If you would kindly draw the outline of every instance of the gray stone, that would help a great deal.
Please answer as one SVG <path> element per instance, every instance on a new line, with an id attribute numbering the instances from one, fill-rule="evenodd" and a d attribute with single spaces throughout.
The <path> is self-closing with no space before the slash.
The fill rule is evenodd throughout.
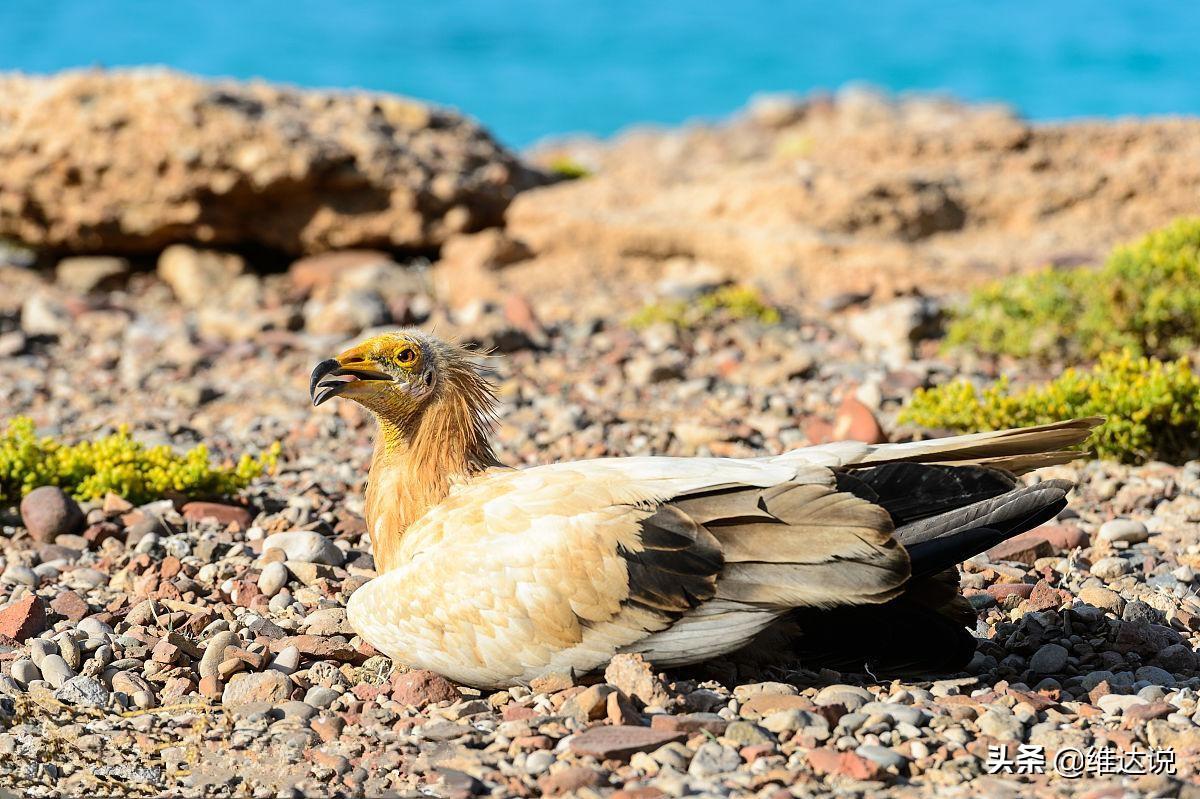
<path id="1" fill-rule="evenodd" d="M 282 714 L 284 718 L 298 720 L 306 722 L 318 713 L 318 709 L 303 701 L 295 700 L 290 700 L 279 705 L 276 707 Z"/>
<path id="2" fill-rule="evenodd" d="M 1125 542 L 1131 544 L 1141 543 L 1147 540 L 1149 536 L 1147 528 L 1142 522 L 1126 519 L 1113 519 L 1103 524 L 1100 528 L 1098 535 L 1100 540 L 1111 542 Z"/>
<path id="3" fill-rule="evenodd" d="M 869 715 L 884 715 L 896 722 L 905 722 L 919 727 L 927 716 L 926 712 L 917 707 L 891 702 L 869 702 L 859 708 L 859 712 Z"/>
<path id="4" fill-rule="evenodd" d="M 336 566 L 340 566 L 344 561 L 344 553 L 331 541 L 318 533 L 311 531 L 298 530 L 270 535 L 264 540 L 263 551 L 278 549 L 285 552 L 288 560 Z"/>
<path id="5" fill-rule="evenodd" d="M 109 692 L 100 682 L 93 677 L 85 675 L 80 675 L 69 678 L 54 693 L 55 698 L 67 704 L 99 707 L 103 707 L 108 703 Z"/>
<path id="6" fill-rule="evenodd" d="M 303 701 L 308 704 L 316 708 L 326 708 L 333 704 L 341 695 L 332 689 L 320 686 L 312 686 L 306 693 Z"/>
<path id="7" fill-rule="evenodd" d="M 30 568 L 18 563 L 11 563 L 4 570 L 0 577 L 0 581 L 12 585 L 23 585 L 32 588 L 37 586 L 39 582 L 38 575 Z"/>
<path id="8" fill-rule="evenodd" d="M 1039 648 L 1029 660 L 1030 669 L 1036 673 L 1043 674 L 1059 673 L 1066 667 L 1069 655 L 1068 650 L 1058 644 L 1048 643 Z"/>
<path id="9" fill-rule="evenodd" d="M 53 640 L 42 638 L 29 641 L 29 655 L 34 665 L 40 667 L 45 657 L 50 654 L 59 654 L 57 645 Z"/>
<path id="10" fill-rule="evenodd" d="M 536 775 L 544 773 L 552 766 L 556 759 L 554 752 L 543 750 L 539 750 L 531 753 L 527 756 L 525 766 L 526 772 L 532 775 Z"/>
<path id="11" fill-rule="evenodd" d="M 289 645 L 283 649 L 277 654 L 269 665 L 269 669 L 279 672 L 285 675 L 289 675 L 293 673 L 298 669 L 300 661 L 300 653 L 298 648 L 294 645 Z"/>
<path id="12" fill-rule="evenodd" d="M 1175 677 L 1164 669 L 1154 666 L 1148 666 L 1139 667 L 1135 673 L 1135 679 L 1138 681 L 1143 681 L 1162 686 L 1174 686 L 1176 682 Z"/>
<path id="13" fill-rule="evenodd" d="M 774 741 L 773 737 L 757 725 L 746 721 L 734 721 L 727 726 L 721 737 L 731 740 L 742 746 L 770 743 Z"/>
<path id="14" fill-rule="evenodd" d="M 112 627 L 104 623 L 93 617 L 89 617 L 82 620 L 76 625 L 76 629 L 90 638 L 97 637 L 102 637 L 113 633 Z"/>
<path id="15" fill-rule="evenodd" d="M 1022 740 L 1024 729 L 1023 723 L 1010 710 L 998 708 L 992 708 L 979 717 L 977 724 L 981 732 L 999 740 Z"/>
<path id="16" fill-rule="evenodd" d="M 877 745 L 863 744 L 855 750 L 857 754 L 878 764 L 885 769 L 893 768 L 898 770 L 903 768 L 907 761 L 902 755 L 889 748 Z"/>
<path id="17" fill-rule="evenodd" d="M 723 773 L 735 771 L 741 764 L 741 758 L 738 752 L 732 748 L 724 746 L 714 741 L 710 741 L 701 745 L 697 750 L 688 767 L 688 773 L 692 776 L 699 778 L 709 778 Z"/>

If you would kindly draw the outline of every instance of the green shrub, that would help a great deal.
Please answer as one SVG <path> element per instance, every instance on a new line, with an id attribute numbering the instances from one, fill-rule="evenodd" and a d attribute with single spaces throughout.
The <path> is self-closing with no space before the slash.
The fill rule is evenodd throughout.
<path id="1" fill-rule="evenodd" d="M 181 455 L 164 445 L 148 447 L 132 439 L 126 426 L 96 440 L 67 445 L 49 437 L 37 438 L 32 420 L 26 417 L 15 417 L 0 435 L 0 503 L 14 503 L 31 490 L 42 485 L 57 485 L 82 500 L 99 498 L 112 491 L 137 505 L 171 494 L 193 497 L 230 495 L 244 488 L 253 480 L 274 467 L 279 451 L 278 443 L 257 458 L 245 455 L 233 466 L 211 466 L 207 447 L 200 445 Z"/>
<path id="2" fill-rule="evenodd" d="M 1101 353 L 1129 349 L 1135 353 L 1167 358 L 1188 354 L 1200 345 L 1200 218 L 1183 218 L 1134 242 L 1115 249 L 1103 267 L 1072 270 L 1047 270 L 994 283 L 974 292 L 964 307 L 958 310 L 947 330 L 947 343 L 952 346 L 967 346 L 984 353 L 1050 359 L 1097 358 Z"/>
<path id="3" fill-rule="evenodd" d="M 659 301 L 646 305 L 630 319 L 630 326 L 636 329 L 643 329 L 659 323 L 667 323 L 681 329 L 690 329 L 720 318 L 757 321 L 763 324 L 777 324 L 781 319 L 778 309 L 766 304 L 759 293 L 752 288 L 740 285 L 726 285 L 706 292 L 691 300 L 676 299 Z"/>
<path id="4" fill-rule="evenodd" d="M 592 174 L 592 171 L 573 159 L 565 155 L 554 157 L 547 166 L 550 172 L 555 175 L 568 179 L 578 179 L 588 177 Z"/>
<path id="5" fill-rule="evenodd" d="M 1096 429 L 1088 446 L 1099 456 L 1135 463 L 1150 460 L 1185 461 L 1200 454 L 1200 379 L 1187 358 L 1166 362 L 1135 355 L 1128 351 L 1102 356 L 1098 364 L 1087 370 L 1067 369 L 1060 377 L 1046 384 L 1014 392 L 1005 378 L 982 390 L 964 379 L 928 389 L 919 389 L 898 419 L 926 427 L 971 432 L 1026 426 L 1080 417 L 1105 416 L 1107 421 Z"/>

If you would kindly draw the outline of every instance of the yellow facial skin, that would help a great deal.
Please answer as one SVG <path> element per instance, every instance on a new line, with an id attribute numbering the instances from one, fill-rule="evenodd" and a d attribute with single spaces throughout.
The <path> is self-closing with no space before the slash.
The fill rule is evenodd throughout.
<path id="1" fill-rule="evenodd" d="M 318 405 L 335 396 L 351 399 L 378 414 L 393 419 L 401 419 L 417 410 L 432 393 L 437 383 L 437 372 L 433 356 L 426 344 L 415 336 L 400 333 L 376 336 L 316 366 L 312 374 L 310 391 L 314 405 Z M 327 379 L 348 376 L 346 381 Z"/>

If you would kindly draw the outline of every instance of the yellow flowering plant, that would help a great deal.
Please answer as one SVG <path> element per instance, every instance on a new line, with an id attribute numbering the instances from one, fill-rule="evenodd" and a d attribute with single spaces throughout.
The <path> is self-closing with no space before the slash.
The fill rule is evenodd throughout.
<path id="1" fill-rule="evenodd" d="M 81 500 L 96 499 L 113 492 L 138 505 L 170 494 L 192 497 L 232 495 L 274 468 L 280 449 L 278 442 L 256 458 L 246 453 L 233 465 L 212 465 L 207 447 L 201 444 L 180 455 L 166 445 L 147 446 L 133 439 L 127 427 L 122 425 L 116 432 L 95 439 L 67 445 L 51 437 L 38 437 L 32 420 L 25 416 L 11 419 L 0 436 L 0 502 L 14 503 L 34 488 L 46 485 L 58 485 Z"/>

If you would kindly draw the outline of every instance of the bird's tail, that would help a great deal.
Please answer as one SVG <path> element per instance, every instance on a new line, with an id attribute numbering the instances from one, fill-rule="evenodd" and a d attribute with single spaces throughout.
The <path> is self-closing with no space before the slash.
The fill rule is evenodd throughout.
<path id="1" fill-rule="evenodd" d="M 1066 506 L 1066 495 L 1074 486 L 1065 480 L 1048 480 L 1024 487 L 1012 476 L 1045 465 L 1065 462 L 1081 455 L 1074 447 L 1084 442 L 1102 418 L 1086 418 L 1027 428 L 989 432 L 917 442 L 877 446 L 857 463 L 848 466 L 841 479 L 854 494 L 869 491 L 894 519 L 896 539 L 909 553 L 914 578 L 935 574 L 1053 518 Z"/>
<path id="2" fill-rule="evenodd" d="M 1079 457 L 1081 453 L 1073 448 L 1085 442 L 1097 426 L 1104 422 L 1104 417 L 1088 417 L 1029 427 L 986 432 L 904 443 L 871 446 L 866 455 L 847 468 L 861 468 L 886 463 L 910 462 L 934 464 L 987 466 L 1020 475 L 1040 467 L 1064 463 Z"/>

